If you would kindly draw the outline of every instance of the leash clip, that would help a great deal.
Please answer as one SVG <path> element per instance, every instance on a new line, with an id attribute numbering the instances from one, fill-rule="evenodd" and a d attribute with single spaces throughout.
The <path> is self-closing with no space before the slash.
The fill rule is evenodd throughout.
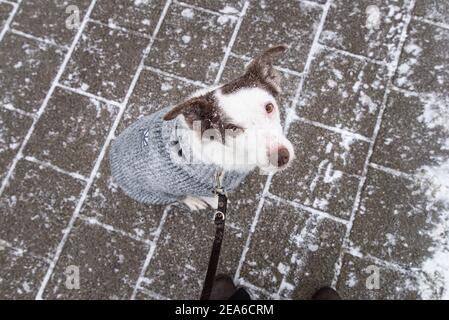
<path id="1" fill-rule="evenodd" d="M 215 179 L 215 183 L 216 183 L 215 187 L 214 192 L 218 197 L 218 205 L 217 209 L 214 214 L 214 220 L 216 224 L 224 223 L 226 216 L 227 199 L 223 186 L 223 170 L 221 170 L 216 172 Z"/>
<path id="2" fill-rule="evenodd" d="M 224 213 L 221 211 L 216 211 L 214 215 L 214 219 L 215 223 L 217 223 L 224 222 L 226 217 Z"/>

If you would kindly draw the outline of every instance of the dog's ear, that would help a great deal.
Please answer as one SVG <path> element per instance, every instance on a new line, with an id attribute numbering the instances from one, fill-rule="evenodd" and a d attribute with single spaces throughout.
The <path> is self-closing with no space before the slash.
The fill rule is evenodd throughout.
<path id="1" fill-rule="evenodd" d="M 277 93 L 281 93 L 281 76 L 279 72 L 273 68 L 273 62 L 275 58 L 277 58 L 287 50 L 289 46 L 282 44 L 267 49 L 257 56 L 248 66 L 246 70 L 246 73 L 252 76 L 256 76 L 262 80 L 267 82 L 273 86 Z"/>
<path id="2" fill-rule="evenodd" d="M 164 115 L 163 119 L 167 121 L 175 119 L 178 116 L 182 114 L 189 125 L 192 125 L 194 121 L 202 121 L 207 120 L 213 122 L 218 115 L 215 111 L 215 108 L 213 102 L 203 96 L 191 98 L 179 104 L 172 109 L 166 114 Z"/>

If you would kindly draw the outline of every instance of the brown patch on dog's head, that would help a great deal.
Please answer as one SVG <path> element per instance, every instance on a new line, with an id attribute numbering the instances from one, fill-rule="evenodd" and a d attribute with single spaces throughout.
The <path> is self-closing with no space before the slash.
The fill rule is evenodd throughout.
<path id="1" fill-rule="evenodd" d="M 223 116 L 218 106 L 212 93 L 209 93 L 205 95 L 191 98 L 183 102 L 176 106 L 164 115 L 163 119 L 167 121 L 172 120 L 181 115 L 183 115 L 186 122 L 190 129 L 194 129 L 194 122 L 200 122 L 201 136 L 207 130 L 217 130 L 224 138 L 224 131 Z"/>
<path id="2" fill-rule="evenodd" d="M 242 88 L 260 87 L 270 92 L 275 97 L 281 93 L 281 76 L 279 72 L 273 68 L 273 59 L 284 53 L 288 49 L 287 45 L 283 44 L 269 48 L 256 57 L 248 66 L 244 75 L 223 86 L 222 89 L 223 94 L 228 94 L 236 91 Z"/>

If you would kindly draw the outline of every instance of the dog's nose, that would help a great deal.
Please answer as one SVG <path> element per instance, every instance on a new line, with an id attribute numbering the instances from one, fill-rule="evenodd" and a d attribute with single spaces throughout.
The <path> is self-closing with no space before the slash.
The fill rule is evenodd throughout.
<path id="1" fill-rule="evenodd" d="M 290 156 L 290 154 L 287 148 L 283 147 L 282 147 L 278 149 L 278 167 L 281 167 L 285 165 L 289 162 Z"/>
<path id="2" fill-rule="evenodd" d="M 289 162 L 290 158 L 290 154 L 287 148 L 285 147 L 280 147 L 280 148 L 273 152 L 269 158 L 270 162 L 273 166 L 279 167 L 283 167 L 284 166 Z"/>

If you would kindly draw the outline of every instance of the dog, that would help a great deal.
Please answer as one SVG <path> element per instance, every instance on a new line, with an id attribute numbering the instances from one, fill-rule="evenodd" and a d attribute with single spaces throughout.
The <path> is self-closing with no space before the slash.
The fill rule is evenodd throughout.
<path id="1" fill-rule="evenodd" d="M 279 45 L 267 49 L 253 59 L 246 68 L 244 74 L 229 83 L 197 91 L 184 101 L 173 107 L 168 107 L 139 119 L 123 131 L 112 143 L 109 159 L 113 179 L 126 194 L 137 201 L 148 204 L 167 204 L 175 202 L 183 203 L 192 211 L 204 209 L 210 206 L 216 209 L 217 199 L 213 195 L 216 173 L 220 171 L 224 173 L 223 185 L 226 191 L 233 191 L 253 169 L 259 168 L 262 173 L 272 174 L 287 167 L 295 156 L 291 142 L 284 135 L 280 120 L 280 108 L 276 100 L 281 92 L 281 74 L 273 68 L 273 61 L 287 50 L 287 45 Z"/>

